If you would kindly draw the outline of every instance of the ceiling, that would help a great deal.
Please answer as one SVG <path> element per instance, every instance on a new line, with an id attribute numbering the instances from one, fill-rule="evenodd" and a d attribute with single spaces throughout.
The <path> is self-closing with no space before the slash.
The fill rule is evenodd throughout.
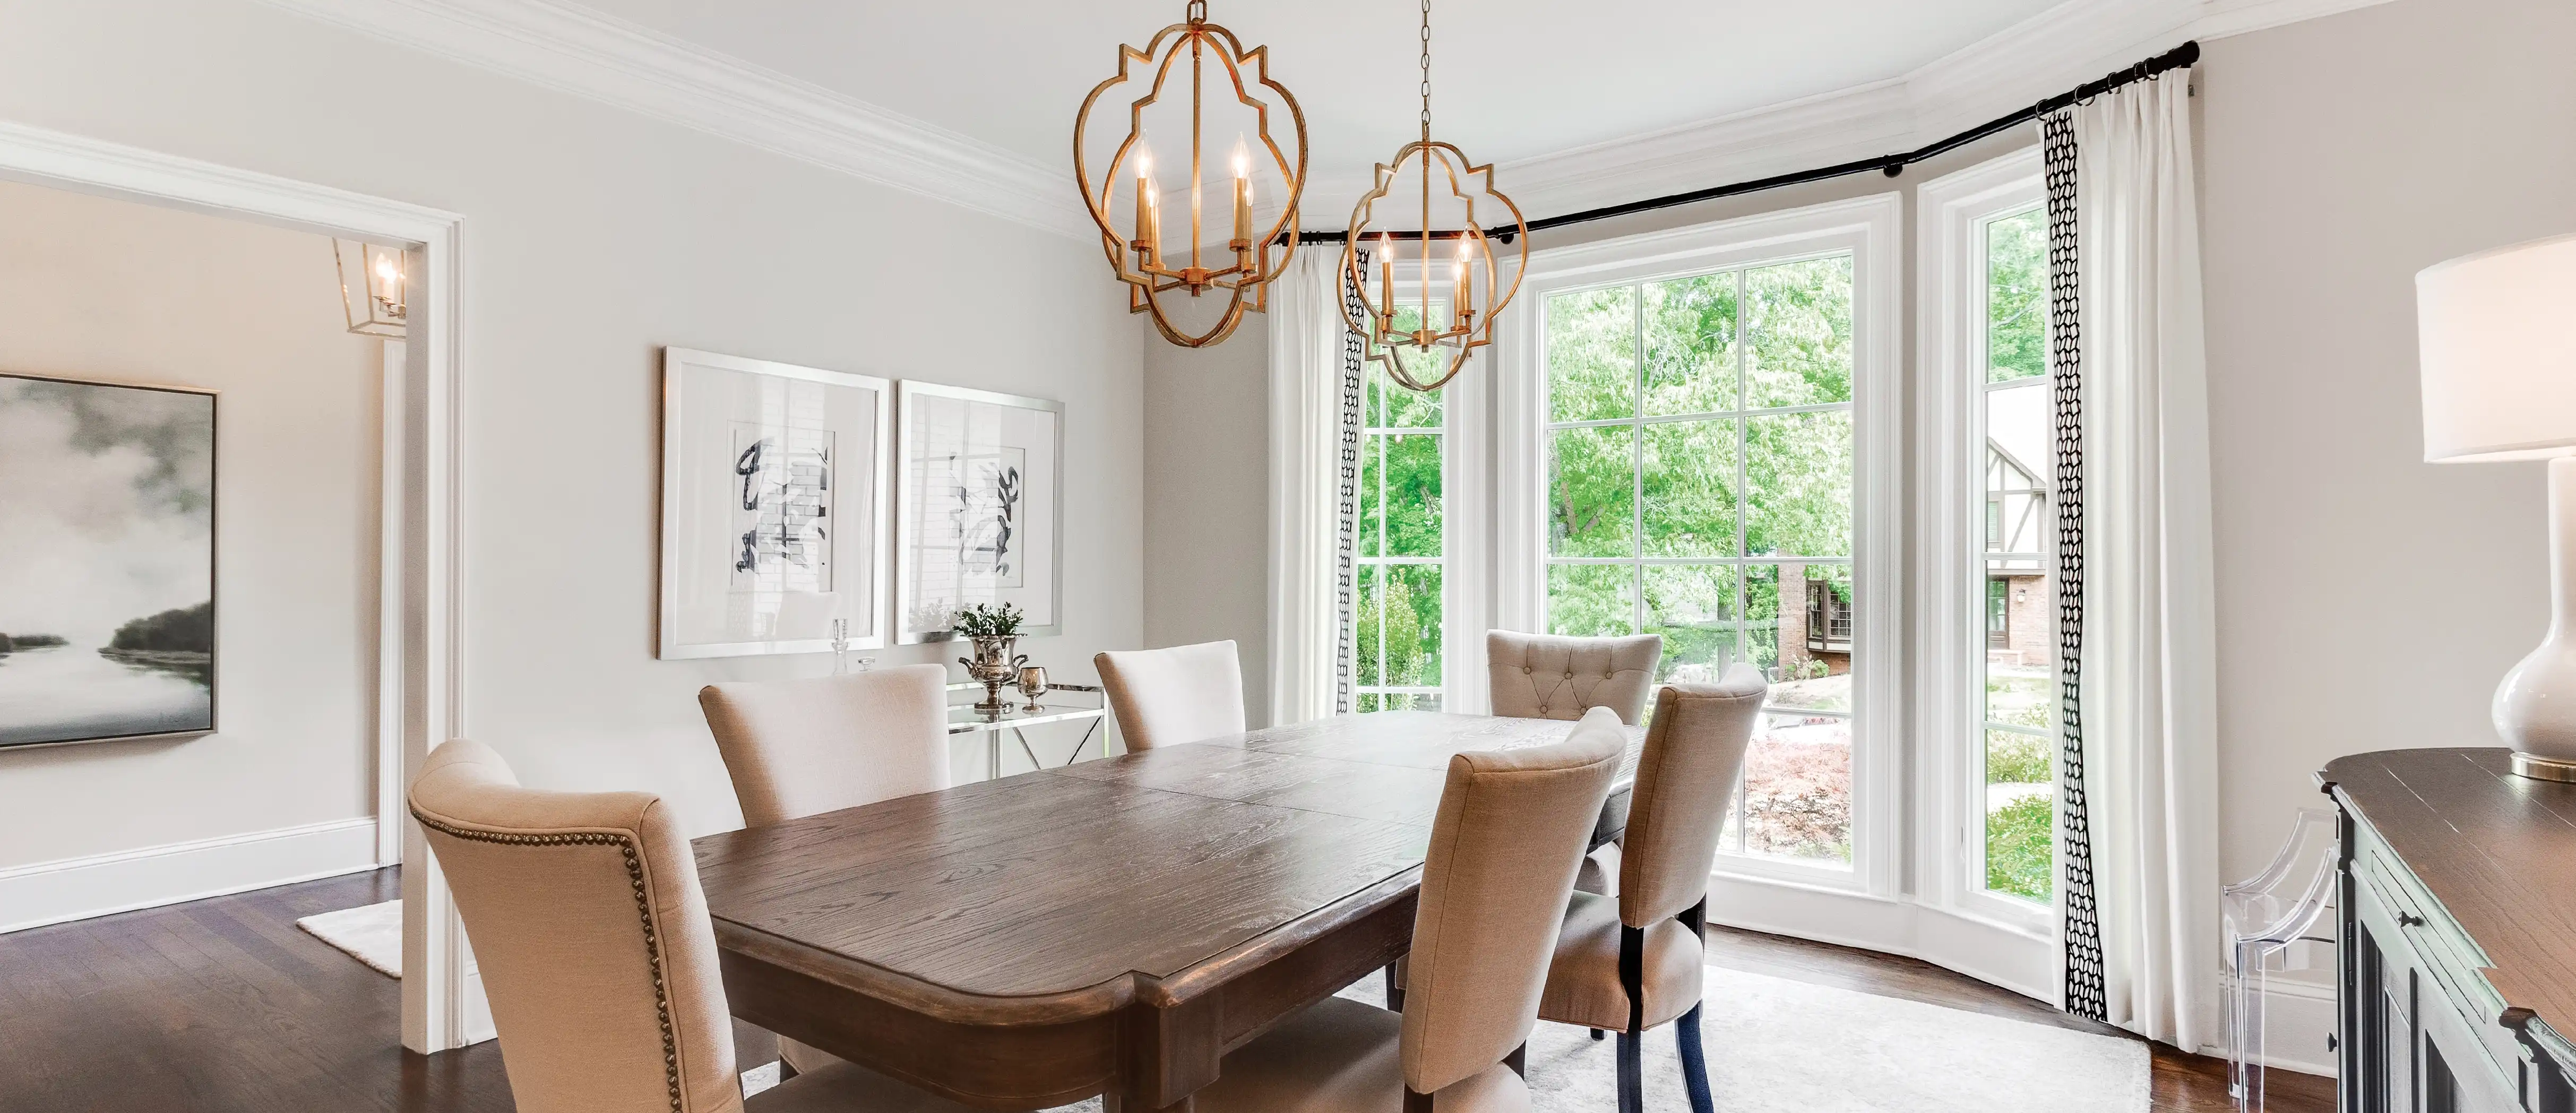
<path id="1" fill-rule="evenodd" d="M 1513 161 L 1894 78 L 2048 9 L 2058 0 L 1592 0 L 1455 0 L 1433 11 L 1436 131 L 1482 160 Z M 580 0 L 586 7 L 1054 165 L 1068 158 L 1073 113 L 1091 86 L 1115 72 L 1119 44 L 1139 45 L 1183 13 L 1181 0 L 993 0 L 978 4 L 768 0 Z M 1417 7 L 1392 0 L 1211 1 L 1209 16 L 1251 44 L 1271 46 L 1273 76 L 1297 95 L 1309 121 L 1314 172 L 1337 177 L 1358 174 L 1412 136 L 1416 111 Z"/>

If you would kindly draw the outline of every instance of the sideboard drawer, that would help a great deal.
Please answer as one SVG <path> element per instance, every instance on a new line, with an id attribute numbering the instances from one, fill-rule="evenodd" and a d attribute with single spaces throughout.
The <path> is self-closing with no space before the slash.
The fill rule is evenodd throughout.
<path id="1" fill-rule="evenodd" d="M 2370 1113 L 2505 1113 L 2521 1108 L 2522 1052 L 2512 1034 L 2495 1021 L 2502 1008 L 2476 969 L 2483 956 L 2442 910 L 2363 827 L 2354 854 L 2355 923 L 2367 935 L 2381 965 L 2373 978 L 2393 1005 L 2388 1022 L 2408 1030 L 2387 1032 L 2377 1041 L 2388 1055 L 2405 1054 L 2405 1061 L 2389 1063 L 2390 1095 Z"/>

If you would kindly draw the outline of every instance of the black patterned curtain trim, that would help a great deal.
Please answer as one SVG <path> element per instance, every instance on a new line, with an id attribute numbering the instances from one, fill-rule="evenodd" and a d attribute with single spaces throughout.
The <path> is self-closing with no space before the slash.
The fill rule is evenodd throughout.
<path id="1" fill-rule="evenodd" d="M 2058 525 L 2058 604 L 2061 755 L 2059 782 L 2063 872 L 2064 1010 L 2072 1014 L 2107 1022 L 2107 996 L 2086 801 L 2081 696 L 2084 603 L 2083 468 L 2081 329 L 2078 259 L 2076 146 L 2069 113 L 2061 111 L 2042 117 L 2049 237 L 2050 334 L 2055 443 L 2055 489 Z"/>
<path id="2" fill-rule="evenodd" d="M 1348 714 L 1354 708 L 1354 646 L 1356 625 L 1355 564 L 1360 444 L 1363 412 L 1365 346 L 1361 335 L 1345 328 L 1342 334 L 1340 436 L 1341 440 L 1337 516 L 1335 674 L 1335 713 Z M 1367 308 L 1362 291 L 1352 282 L 1348 271 L 1339 271 L 1335 279 L 1351 318 L 1365 315 Z M 1367 251 L 1359 250 L 1360 272 L 1366 273 Z"/>

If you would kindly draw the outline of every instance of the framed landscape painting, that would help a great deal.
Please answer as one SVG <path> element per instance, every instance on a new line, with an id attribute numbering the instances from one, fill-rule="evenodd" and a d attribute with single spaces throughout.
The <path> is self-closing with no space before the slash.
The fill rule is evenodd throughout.
<path id="1" fill-rule="evenodd" d="M 88 382 L 0 372 L 0 747 L 205 734 L 216 727 L 215 539 L 217 515 L 215 473 L 216 397 L 212 391 Z"/>
<path id="2" fill-rule="evenodd" d="M 1062 404 L 1055 401 L 906 380 L 900 384 L 898 542 L 901 555 L 896 609 L 899 644 L 945 640 L 958 610 L 977 604 L 1016 605 L 1024 615 L 1022 636 L 1047 636 L 1061 633 Z"/>
<path id="3" fill-rule="evenodd" d="M 893 405 L 887 379 L 676 348 L 664 350 L 664 383 L 659 656 L 668 659 L 830 651 L 836 638 L 855 650 L 887 645 L 885 578 L 889 562 L 889 432 Z"/>

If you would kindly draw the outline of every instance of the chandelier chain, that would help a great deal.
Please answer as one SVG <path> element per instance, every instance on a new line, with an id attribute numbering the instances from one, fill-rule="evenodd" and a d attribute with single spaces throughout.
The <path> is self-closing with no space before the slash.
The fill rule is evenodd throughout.
<path id="1" fill-rule="evenodd" d="M 1431 35 L 1430 24 L 1431 0 L 1421 0 L 1420 54 L 1420 95 L 1421 101 L 1420 124 L 1424 141 L 1429 142 L 1431 119 L 1430 101 L 1431 97 L 1430 70 L 1431 64 L 1430 45 Z"/>

